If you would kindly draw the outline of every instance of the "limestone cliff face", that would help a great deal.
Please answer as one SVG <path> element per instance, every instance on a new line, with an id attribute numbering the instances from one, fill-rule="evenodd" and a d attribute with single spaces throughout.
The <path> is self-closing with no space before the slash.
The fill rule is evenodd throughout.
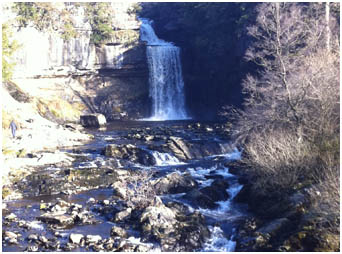
<path id="1" fill-rule="evenodd" d="M 54 83 L 53 87 L 58 79 L 59 87 L 70 87 L 70 96 L 62 96 L 70 98 L 72 104 L 76 101 L 86 104 L 86 111 L 104 113 L 108 120 L 124 118 L 138 118 L 148 116 L 148 72 L 146 60 L 145 46 L 139 42 L 139 33 L 140 23 L 134 14 L 128 14 L 127 10 L 131 7 L 132 3 L 111 3 L 113 11 L 113 37 L 103 45 L 96 46 L 90 42 L 91 27 L 86 18 L 85 11 L 82 7 L 76 8 L 68 7 L 75 21 L 75 26 L 78 36 L 67 41 L 63 40 L 57 31 L 41 32 L 32 27 L 27 27 L 14 32 L 14 38 L 21 44 L 21 48 L 14 54 L 16 65 L 14 70 L 13 81 L 17 83 L 25 83 L 25 79 L 32 86 L 32 79 L 42 79 L 46 82 Z M 79 89 L 80 85 L 85 89 Z M 78 88 L 73 91 L 73 87 Z"/>

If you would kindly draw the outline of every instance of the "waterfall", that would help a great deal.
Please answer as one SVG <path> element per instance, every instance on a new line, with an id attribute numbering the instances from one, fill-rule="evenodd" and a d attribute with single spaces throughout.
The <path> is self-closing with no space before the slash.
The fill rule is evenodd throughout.
<path id="1" fill-rule="evenodd" d="M 184 82 L 183 82 L 180 58 L 180 49 L 169 42 L 159 39 L 156 35 L 151 25 L 151 21 L 145 19 L 141 19 L 142 22 L 140 30 L 141 34 L 141 41 L 145 41 L 147 44 L 147 58 L 149 70 L 150 97 L 152 98 L 152 117 L 148 120 L 175 120 L 188 119 L 185 109 Z"/>

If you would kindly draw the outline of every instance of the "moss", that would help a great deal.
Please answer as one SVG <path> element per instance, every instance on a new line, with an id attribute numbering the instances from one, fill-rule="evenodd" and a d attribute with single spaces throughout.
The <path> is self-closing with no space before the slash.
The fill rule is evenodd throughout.
<path id="1" fill-rule="evenodd" d="M 3 186 L 2 189 L 2 199 L 5 199 L 11 192 L 11 190 L 7 187 Z"/>
<path id="2" fill-rule="evenodd" d="M 115 107 L 113 107 L 113 112 L 119 113 L 123 111 L 122 110 L 121 107 L 117 106 Z"/>
<path id="3" fill-rule="evenodd" d="M 26 157 L 27 153 L 26 149 L 23 149 L 19 150 L 16 154 L 18 158 L 22 158 Z"/>
<path id="4" fill-rule="evenodd" d="M 3 149 L 2 152 L 2 154 L 6 156 L 17 155 L 17 151 L 9 149 Z"/>
<path id="5" fill-rule="evenodd" d="M 306 232 L 299 232 L 298 234 L 298 238 L 301 240 L 305 238 L 306 238 Z"/>

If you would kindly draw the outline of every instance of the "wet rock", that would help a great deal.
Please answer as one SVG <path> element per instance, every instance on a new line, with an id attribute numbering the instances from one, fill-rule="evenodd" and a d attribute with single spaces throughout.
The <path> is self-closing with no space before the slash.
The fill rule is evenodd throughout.
<path id="1" fill-rule="evenodd" d="M 167 144 L 169 149 L 170 149 L 177 158 L 184 160 L 188 160 L 193 158 L 192 154 L 191 154 L 187 144 L 186 143 L 182 138 L 171 136 Z"/>
<path id="2" fill-rule="evenodd" d="M 88 203 L 96 203 L 96 200 L 93 198 L 89 198 L 87 202 Z"/>
<path id="3" fill-rule="evenodd" d="M 247 184 L 245 185 L 244 185 L 238 194 L 234 197 L 234 201 L 240 203 L 247 203 L 251 197 L 252 193 L 252 188 L 251 184 Z"/>
<path id="4" fill-rule="evenodd" d="M 260 236 L 247 237 L 242 239 L 238 241 L 236 248 L 236 251 L 257 251 L 264 250 L 269 240 L 263 236 L 259 235 Z"/>
<path id="5" fill-rule="evenodd" d="M 36 245 L 30 245 L 27 247 L 27 251 L 30 252 L 37 252 L 38 250 L 38 245 L 34 244 Z"/>
<path id="6" fill-rule="evenodd" d="M 273 237 L 271 236 L 276 236 L 278 232 L 285 229 L 286 225 L 287 227 L 290 222 L 289 219 L 285 218 L 280 218 L 270 222 L 257 230 L 256 233 L 258 235 L 268 236 Z"/>
<path id="7" fill-rule="evenodd" d="M 61 250 L 67 251 L 71 251 L 77 247 L 77 245 L 69 242 L 61 248 L 63 249 Z"/>
<path id="8" fill-rule="evenodd" d="M 18 227 L 24 228 L 25 229 L 29 229 L 30 227 L 30 226 L 26 221 L 22 220 L 21 219 L 18 223 Z"/>
<path id="9" fill-rule="evenodd" d="M 69 237 L 69 241 L 72 243 L 76 244 L 80 244 L 82 239 L 85 237 L 81 234 L 79 234 L 71 233 Z"/>
<path id="10" fill-rule="evenodd" d="M 84 115 L 80 116 L 80 122 L 83 127 L 99 127 L 106 124 L 106 119 L 104 115 L 97 113 L 93 113 L 95 114 Z"/>
<path id="11" fill-rule="evenodd" d="M 36 234 L 30 234 L 27 239 L 30 241 L 34 241 L 32 242 L 38 241 L 38 235 Z"/>
<path id="12" fill-rule="evenodd" d="M 102 237 L 99 235 L 87 235 L 86 238 L 86 242 L 89 243 L 96 243 L 102 240 Z"/>
<path id="13" fill-rule="evenodd" d="M 126 230 L 123 229 L 123 228 L 116 226 L 114 226 L 111 228 L 110 235 L 115 237 L 116 236 L 124 238 L 127 238 L 127 234 Z"/>
<path id="14" fill-rule="evenodd" d="M 151 239 L 163 239 L 167 235 L 175 231 L 173 226 L 177 223 L 176 216 L 173 210 L 167 207 L 161 203 L 156 206 L 150 206 L 145 209 L 141 215 L 140 220 L 141 225 L 142 223 L 143 234 L 147 236 Z"/>
<path id="15" fill-rule="evenodd" d="M 5 241 L 11 244 L 18 244 L 17 237 L 19 236 L 13 232 L 9 231 L 5 231 L 7 232 L 4 232 L 4 235 L 3 233 Z"/>
<path id="16" fill-rule="evenodd" d="M 151 247 L 146 245 L 139 245 L 133 250 L 136 252 L 147 252 L 151 251 Z"/>
<path id="17" fill-rule="evenodd" d="M 216 141 L 212 141 L 194 140 L 189 141 L 178 137 L 171 136 L 164 147 L 165 152 L 172 152 L 178 159 L 185 160 L 200 159 L 211 155 L 220 154 L 226 153 L 232 150 L 231 147 L 228 143 L 224 143 Z"/>
<path id="18" fill-rule="evenodd" d="M 229 195 L 226 190 L 229 186 L 229 184 L 224 180 L 216 180 L 209 186 L 201 189 L 200 192 L 211 198 L 212 200 L 216 202 L 218 201 L 227 200 L 229 197 Z"/>
<path id="19" fill-rule="evenodd" d="M 5 217 L 6 222 L 7 221 L 11 221 L 9 222 L 16 221 L 17 220 L 17 216 L 13 213 L 10 214 Z"/>
<path id="20" fill-rule="evenodd" d="M 161 249 L 163 251 L 190 251 L 199 250 L 205 240 L 210 234 L 205 222 L 204 217 L 199 213 L 190 213 L 183 205 L 172 202 L 168 203 L 168 207 L 164 205 L 161 200 L 157 197 L 154 205 L 146 208 L 141 215 L 140 220 L 143 236 L 146 241 L 156 241 L 160 243 Z"/>
<path id="21" fill-rule="evenodd" d="M 162 178 L 158 179 L 151 184 L 153 184 L 157 194 L 161 194 L 170 193 L 172 194 L 179 193 L 187 192 L 197 187 L 197 183 L 192 177 L 190 174 L 182 175 L 177 172 L 174 172 Z"/>
<path id="22" fill-rule="evenodd" d="M 148 135 L 144 136 L 145 141 L 149 142 L 154 140 L 155 138 L 155 137 L 151 135 Z"/>
<path id="23" fill-rule="evenodd" d="M 132 207 L 131 209 L 130 207 L 120 212 L 116 213 L 115 218 L 114 216 L 114 221 L 117 222 L 123 221 L 130 218 L 132 211 Z"/>
<path id="24" fill-rule="evenodd" d="M 208 208 L 213 209 L 218 207 L 218 206 L 213 199 L 200 191 L 196 189 L 194 189 L 186 194 L 184 197 L 186 199 L 203 208 Z"/>
<path id="25" fill-rule="evenodd" d="M 41 236 L 38 237 L 38 240 L 42 243 L 47 243 L 49 241 L 46 237 L 41 235 Z"/>
<path id="26" fill-rule="evenodd" d="M 131 144 L 125 145 L 119 145 L 111 144 L 106 146 L 105 151 L 105 155 L 109 157 L 113 157 L 121 159 L 128 160 L 132 162 L 139 163 L 143 165 L 155 165 L 156 163 L 155 159 L 151 153 L 136 146 Z"/>
<path id="27" fill-rule="evenodd" d="M 53 224 L 57 224 L 63 226 L 73 225 L 74 224 L 74 220 L 72 216 L 67 214 L 62 214 L 46 213 L 36 218 L 39 220 L 45 223 Z"/>

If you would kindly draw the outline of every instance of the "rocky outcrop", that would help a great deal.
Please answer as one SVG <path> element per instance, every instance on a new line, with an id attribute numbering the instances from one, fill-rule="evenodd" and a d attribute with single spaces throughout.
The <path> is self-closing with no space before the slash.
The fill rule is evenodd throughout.
<path id="1" fill-rule="evenodd" d="M 172 153 L 179 159 L 183 160 L 187 160 L 200 159 L 209 156 L 227 153 L 231 148 L 229 144 L 218 141 L 212 141 L 208 142 L 208 141 L 205 142 L 197 140 L 186 140 L 180 137 L 170 136 L 167 142 L 162 148 L 163 151 Z"/>
<path id="2" fill-rule="evenodd" d="M 156 180 L 152 183 L 157 194 L 163 194 L 170 193 L 168 194 L 182 193 L 187 192 L 197 187 L 197 182 L 192 178 L 190 174 L 184 175 L 179 174 L 178 172 L 173 172 L 175 173 L 168 174 L 167 176 L 160 178 Z"/>
<path id="3" fill-rule="evenodd" d="M 237 231 L 237 242 L 236 251 L 304 251 L 308 252 L 317 251 L 339 251 L 339 241 L 337 236 L 338 232 L 333 233 L 327 229 L 329 223 L 318 214 L 311 212 L 311 208 L 312 204 L 307 194 L 310 190 L 308 189 L 295 191 L 291 194 L 282 195 L 279 193 L 261 193 L 254 189 L 250 181 L 248 181 L 234 199 L 236 202 L 247 203 L 249 211 L 254 215 L 242 222 Z M 329 219 L 338 224 L 339 216 L 331 214 Z M 321 219 L 325 220 L 326 224 L 320 222 Z"/>
<path id="4" fill-rule="evenodd" d="M 106 146 L 105 151 L 105 155 L 108 156 L 126 160 L 128 160 L 131 162 L 139 163 L 143 165 L 155 165 L 156 163 L 155 159 L 151 153 L 138 147 L 134 145 L 129 144 L 127 145 L 119 145 L 111 144 Z"/>
<path id="5" fill-rule="evenodd" d="M 94 114 L 84 115 L 80 116 L 80 122 L 82 126 L 87 127 L 99 127 L 106 124 L 106 119 L 104 115 L 97 113 L 98 114 Z"/>
<path id="6" fill-rule="evenodd" d="M 158 197 L 154 205 L 146 208 L 141 215 L 140 220 L 143 236 L 149 241 L 153 240 L 159 242 L 161 245 L 162 251 L 190 251 L 199 250 L 205 240 L 209 235 L 209 231 L 205 225 L 205 220 L 202 214 L 196 213 L 189 213 L 185 214 L 180 211 L 178 206 L 173 206 L 172 202 L 169 206 L 164 205 Z"/>
<path id="7" fill-rule="evenodd" d="M 75 108 L 79 107 L 85 113 L 103 113 L 108 120 L 121 119 L 134 119 L 147 117 L 149 113 L 148 80 L 148 73 L 146 55 L 146 46 L 139 41 L 140 31 L 140 23 L 134 13 L 128 11 L 132 8 L 132 3 L 110 3 L 114 14 L 112 18 L 113 26 L 113 33 L 111 38 L 105 41 L 100 45 L 91 44 L 92 29 L 86 16 L 84 7 L 71 4 L 55 3 L 57 9 L 63 8 L 73 20 L 78 37 L 65 40 L 60 36 L 61 31 L 39 31 L 30 25 L 17 31 L 17 24 L 11 19 L 14 15 L 11 11 L 9 3 L 4 14 L 6 20 L 10 21 L 16 31 L 13 38 L 22 46 L 16 51 L 14 56 L 16 64 L 14 68 L 13 82 L 22 83 L 34 89 L 42 83 L 48 84 L 47 89 L 56 90 L 54 95 L 64 100 Z M 69 120 L 70 117 L 63 115 L 62 120 Z M 50 105 L 49 101 L 45 101 L 45 108 Z M 50 97 L 41 96 L 42 100 Z M 64 88 L 57 90 L 56 86 Z"/>

